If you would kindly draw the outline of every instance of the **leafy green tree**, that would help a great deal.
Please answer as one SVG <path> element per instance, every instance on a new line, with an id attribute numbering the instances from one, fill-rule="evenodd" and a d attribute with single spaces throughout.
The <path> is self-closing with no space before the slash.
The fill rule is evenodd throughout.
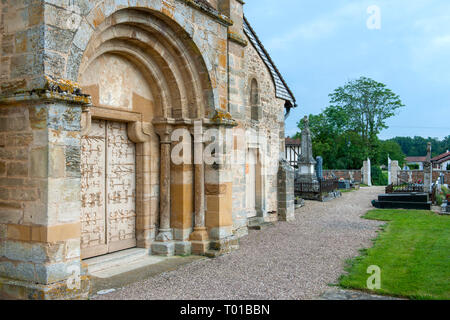
<path id="1" fill-rule="evenodd" d="M 375 165 L 374 164 L 371 168 L 371 172 L 372 184 L 376 186 L 384 186 L 388 185 L 388 179 L 383 173 L 379 166 Z"/>
<path id="2" fill-rule="evenodd" d="M 388 165 L 388 156 L 393 160 L 397 160 L 402 168 L 406 157 L 398 143 L 392 140 L 388 140 L 386 141 L 379 141 L 376 154 L 377 154 L 376 163 L 380 165 L 385 164 L 383 165 Z"/>
<path id="3" fill-rule="evenodd" d="M 397 110 L 404 106 L 401 101 L 398 95 L 394 93 L 384 84 L 369 78 L 361 77 L 361 78 L 350 81 L 342 87 L 337 88 L 330 96 L 330 104 L 334 107 L 345 112 L 349 117 L 349 121 L 348 125 L 354 130 L 360 134 L 363 140 L 369 149 L 369 153 L 373 153 L 373 147 L 376 143 L 378 134 L 384 129 L 388 128 L 386 120 L 395 115 Z"/>
<path id="4" fill-rule="evenodd" d="M 435 138 L 425 138 L 416 136 L 414 137 L 396 137 L 390 140 L 397 142 L 401 147 L 406 156 L 425 156 L 428 142 L 432 142 L 432 155 L 435 156 L 444 153 L 448 150 L 450 150 L 450 134 L 441 141 Z"/>
<path id="5" fill-rule="evenodd" d="M 364 160 L 369 157 L 376 162 L 387 163 L 387 153 L 391 154 L 394 160 L 403 161 L 400 148 L 393 143 L 385 144 L 379 142 L 377 135 L 386 127 L 386 120 L 394 115 L 396 110 L 403 106 L 398 96 L 393 93 L 386 86 L 371 79 L 362 77 L 362 78 L 348 82 L 345 86 L 338 88 L 330 96 L 330 106 L 317 115 L 309 115 L 309 121 L 313 144 L 313 152 L 316 156 L 321 155 L 324 159 L 324 169 L 349 169 L 360 168 Z M 303 130 L 303 123 L 301 120 L 298 124 L 299 129 Z M 294 138 L 301 138 L 300 131 Z M 386 159 L 381 160 L 384 155 Z"/>

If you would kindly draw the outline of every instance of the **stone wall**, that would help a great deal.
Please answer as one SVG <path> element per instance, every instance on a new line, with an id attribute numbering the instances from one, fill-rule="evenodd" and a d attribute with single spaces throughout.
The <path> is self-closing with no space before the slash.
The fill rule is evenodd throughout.
<path id="1" fill-rule="evenodd" d="M 362 182 L 362 174 L 361 170 L 355 170 L 324 170 L 324 176 L 327 177 L 332 175 L 333 174 L 339 179 L 351 180 L 352 181 L 358 182 Z"/>
<path id="2" fill-rule="evenodd" d="M 21 90 L 30 90 L 42 87 L 45 83 L 45 76 L 77 81 L 82 58 L 95 32 L 111 23 L 107 18 L 113 13 L 129 6 L 118 0 L 109 1 L 105 0 L 98 1 L 82 0 L 76 1 L 76 6 L 70 6 L 67 0 L 42 1 L 38 0 L 20 0 L 18 1 L 3 1 L 2 18 L 0 28 L 2 41 L 0 83 L 1 94 L 11 93 Z M 139 7 L 146 8 L 158 13 L 176 23 L 175 27 L 184 32 L 192 39 L 205 61 L 209 76 L 214 86 L 210 92 L 204 92 L 212 100 L 210 104 L 227 109 L 228 92 L 226 84 L 227 80 L 227 28 L 230 22 L 226 17 L 208 9 L 200 0 L 167 0 L 163 1 L 143 0 L 139 2 Z M 213 0 L 212 6 L 217 6 Z"/>
<path id="3" fill-rule="evenodd" d="M 0 276 L 3 280 L 1 296 L 25 299 L 63 296 L 79 297 L 87 291 L 80 287 L 71 291 L 59 292 L 61 288 L 67 288 L 66 280 L 74 272 L 81 273 L 80 254 L 80 212 L 81 208 L 80 195 L 80 127 L 81 105 L 70 105 L 65 102 L 46 103 L 29 101 L 31 102 L 7 105 L 3 104 L 0 108 L 0 237 L 1 244 L 0 259 Z M 49 286 L 47 292 L 38 286 Z M 6 279 L 13 279 L 17 282 L 10 282 Z M 20 280 L 26 284 L 19 286 Z M 23 285 L 29 289 L 23 291 Z"/>
<path id="4" fill-rule="evenodd" d="M 248 44 L 245 48 L 245 58 L 236 68 L 241 70 L 238 77 L 231 83 L 235 98 L 230 101 L 230 112 L 239 125 L 235 130 L 235 148 L 238 143 L 246 150 L 250 147 L 257 147 L 260 160 L 264 163 L 259 173 L 262 177 L 262 186 L 257 195 L 261 205 L 260 221 L 269 220 L 270 214 L 278 211 L 277 187 L 277 174 L 279 166 L 279 160 L 284 157 L 284 100 L 276 98 L 273 80 L 270 72 L 252 44 L 247 39 Z M 233 185 L 233 214 L 235 230 L 238 234 L 246 232 L 247 218 L 246 197 L 245 193 L 246 185 L 246 165 L 233 165 L 234 180 Z M 257 80 L 258 88 L 258 95 L 259 121 L 252 120 L 252 108 L 250 100 L 250 89 L 253 78 Z M 260 141 L 253 141 L 248 135 L 242 142 L 239 134 L 240 130 L 250 132 L 265 138 Z M 229 66 L 233 68 L 235 62 L 231 61 Z"/>
<path id="5" fill-rule="evenodd" d="M 424 178 L 424 171 L 422 170 L 401 170 L 398 175 L 399 179 L 399 183 L 416 183 L 420 180 L 423 184 Z M 432 179 L 433 183 L 438 179 L 441 173 L 445 174 L 444 175 L 444 183 L 446 184 L 450 184 L 450 171 L 442 170 L 433 170 L 433 177 Z"/>

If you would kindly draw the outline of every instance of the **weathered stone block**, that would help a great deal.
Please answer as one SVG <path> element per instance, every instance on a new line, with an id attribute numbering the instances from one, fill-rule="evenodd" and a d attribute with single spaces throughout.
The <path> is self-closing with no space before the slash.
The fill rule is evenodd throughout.
<path id="1" fill-rule="evenodd" d="M 48 177 L 48 148 L 46 147 L 41 147 L 43 148 L 38 148 L 31 150 L 30 157 L 31 167 L 30 172 L 30 176 L 34 178 L 44 178 Z"/>
<path id="2" fill-rule="evenodd" d="M 65 171 L 66 165 L 64 147 L 54 146 L 50 148 L 49 157 L 49 176 L 53 178 L 61 178 L 65 177 Z"/>
<path id="3" fill-rule="evenodd" d="M 8 202 L 9 203 L 3 202 L 1 203 L 0 204 L 0 223 L 11 224 L 17 224 L 21 222 L 23 217 L 23 210 L 20 204 L 16 203 Z M 0 199 L 5 200 L 2 194 L 1 187 L 0 190 Z"/>
<path id="4" fill-rule="evenodd" d="M 176 242 L 175 245 L 175 255 L 184 256 L 191 255 L 192 251 L 192 247 L 191 242 L 187 242 Z"/>
<path id="5" fill-rule="evenodd" d="M 175 252 L 175 246 L 174 242 L 153 242 L 151 248 L 152 254 L 156 255 L 167 256 L 173 256 Z"/>
<path id="6" fill-rule="evenodd" d="M 7 164 L 7 175 L 11 177 L 26 177 L 28 174 L 28 164 L 25 162 L 11 162 Z"/>

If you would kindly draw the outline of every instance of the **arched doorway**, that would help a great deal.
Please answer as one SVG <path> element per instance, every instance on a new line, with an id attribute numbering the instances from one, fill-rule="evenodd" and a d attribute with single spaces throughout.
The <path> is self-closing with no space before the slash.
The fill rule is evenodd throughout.
<path id="1" fill-rule="evenodd" d="M 86 50 L 80 67 L 78 81 L 82 85 L 83 91 L 92 96 L 93 106 L 89 111 L 83 136 L 84 145 L 95 144 L 95 149 L 101 149 L 105 156 L 95 156 L 87 146 L 82 153 L 82 162 L 85 166 L 82 179 L 87 182 L 95 167 L 97 179 L 105 181 L 83 186 L 82 197 L 96 201 L 86 202 L 82 215 L 82 258 L 90 257 L 135 246 L 149 248 L 155 240 L 165 242 L 187 240 L 192 231 L 193 221 L 193 186 L 192 181 L 185 181 L 187 175 L 170 173 L 179 169 L 170 164 L 170 133 L 176 128 L 192 126 L 193 119 L 204 119 L 215 107 L 208 104 L 212 90 L 207 70 L 200 53 L 184 30 L 170 19 L 150 10 L 124 9 L 116 12 L 99 25 Z M 122 144 L 120 151 L 113 151 L 117 139 Z M 120 135 L 109 129 L 121 127 Z M 193 168 L 181 168 L 186 171 Z"/>

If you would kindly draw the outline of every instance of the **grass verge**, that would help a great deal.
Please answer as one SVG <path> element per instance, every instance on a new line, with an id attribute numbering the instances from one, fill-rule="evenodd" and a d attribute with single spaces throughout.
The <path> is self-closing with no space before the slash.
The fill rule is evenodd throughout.
<path id="1" fill-rule="evenodd" d="M 358 289 L 368 291 L 366 282 L 370 274 L 366 273 L 369 266 L 375 265 L 381 268 L 381 290 L 369 291 L 372 293 L 403 297 L 414 299 L 450 299 L 450 218 L 446 216 L 440 216 L 430 211 L 398 210 L 371 210 L 363 218 L 388 222 L 383 226 L 372 248 L 365 250 L 361 250 L 361 256 L 347 261 L 347 274 L 342 276 L 339 280 L 339 285 L 344 288 Z"/>

